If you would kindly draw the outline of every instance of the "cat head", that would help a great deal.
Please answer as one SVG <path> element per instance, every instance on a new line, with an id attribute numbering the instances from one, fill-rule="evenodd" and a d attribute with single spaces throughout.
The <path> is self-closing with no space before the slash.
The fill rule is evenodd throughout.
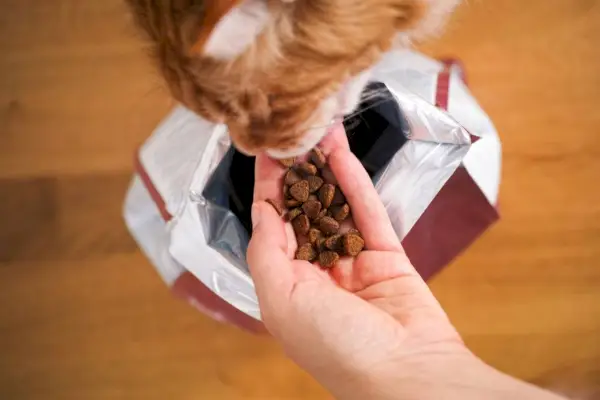
<path id="1" fill-rule="evenodd" d="M 361 93 L 368 81 L 370 67 L 397 42 L 404 46 L 411 40 L 419 39 L 438 29 L 459 0 L 127 0 L 140 26 L 148 33 L 154 54 L 171 92 L 178 101 L 208 120 L 227 124 L 234 145 L 244 153 L 253 154 L 266 150 L 273 156 L 282 158 L 304 153 L 320 141 L 333 120 L 352 111 L 359 103 Z"/>

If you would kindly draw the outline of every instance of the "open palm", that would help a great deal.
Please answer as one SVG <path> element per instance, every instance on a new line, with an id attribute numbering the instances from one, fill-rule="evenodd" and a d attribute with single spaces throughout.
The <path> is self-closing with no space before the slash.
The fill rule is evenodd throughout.
<path id="1" fill-rule="evenodd" d="M 281 183 L 285 171 L 277 162 L 265 156 L 257 156 L 255 178 L 255 203 L 253 209 L 254 230 L 248 253 L 248 260 L 257 291 L 263 320 L 271 333 L 280 339 L 289 355 L 310 371 L 323 370 L 330 374 L 341 369 L 373 370 L 374 365 L 383 365 L 392 353 L 397 357 L 410 357 L 414 354 L 452 350 L 461 353 L 464 347 L 440 306 L 407 258 L 369 176 L 354 155 L 350 152 L 344 131 L 341 125 L 319 145 L 328 158 L 328 162 L 353 212 L 352 219 L 364 238 L 366 249 L 355 258 L 342 258 L 333 269 L 325 270 L 308 262 L 293 259 L 297 244 L 291 224 L 285 223 L 265 200 L 270 199 L 282 202 Z"/>

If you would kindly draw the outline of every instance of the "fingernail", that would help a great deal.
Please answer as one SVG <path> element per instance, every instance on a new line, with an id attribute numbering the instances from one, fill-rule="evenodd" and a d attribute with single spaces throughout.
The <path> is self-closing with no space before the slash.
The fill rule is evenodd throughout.
<path id="1" fill-rule="evenodd" d="M 252 206 L 251 210 L 251 214 L 253 230 L 257 227 L 260 221 L 260 212 L 259 205 L 255 202 Z"/>

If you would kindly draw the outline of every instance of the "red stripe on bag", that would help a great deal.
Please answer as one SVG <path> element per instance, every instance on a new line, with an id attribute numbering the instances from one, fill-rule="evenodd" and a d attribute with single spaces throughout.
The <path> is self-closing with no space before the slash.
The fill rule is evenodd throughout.
<path id="1" fill-rule="evenodd" d="M 436 92 L 435 99 L 435 106 L 446 111 L 448 110 L 449 89 L 450 83 L 450 74 L 452 63 L 445 63 L 443 68 L 438 75 L 437 80 Z"/>
<path id="2" fill-rule="evenodd" d="M 172 215 L 168 211 L 166 207 L 166 203 L 154 185 L 152 181 L 144 167 L 140 159 L 139 152 L 137 152 L 135 159 L 135 170 L 141 179 L 146 189 L 150 195 L 153 201 L 156 205 L 163 219 L 167 222 L 172 219 Z"/>
<path id="3" fill-rule="evenodd" d="M 450 85 L 451 68 L 456 68 L 460 77 L 464 83 L 468 86 L 467 79 L 462 62 L 456 59 L 451 58 L 441 59 L 439 61 L 443 64 L 443 68 L 438 74 L 435 99 L 435 106 L 446 111 L 448 110 L 448 106 Z"/>
<path id="4" fill-rule="evenodd" d="M 466 85 L 467 83 L 466 76 L 463 65 L 459 60 L 450 58 L 446 59 L 441 59 L 440 62 L 443 63 L 443 68 L 439 73 L 437 79 L 435 102 L 436 107 L 448 111 L 450 83 L 450 77 L 452 68 L 457 68 L 459 76 Z M 481 138 L 470 133 L 469 134 L 472 143 L 474 143 Z"/>
<path id="5" fill-rule="evenodd" d="M 440 58 L 439 61 L 450 68 L 454 68 L 458 70 L 457 71 L 461 79 L 465 84 L 468 88 L 468 82 L 465 70 L 464 65 L 459 59 L 451 58 Z"/>

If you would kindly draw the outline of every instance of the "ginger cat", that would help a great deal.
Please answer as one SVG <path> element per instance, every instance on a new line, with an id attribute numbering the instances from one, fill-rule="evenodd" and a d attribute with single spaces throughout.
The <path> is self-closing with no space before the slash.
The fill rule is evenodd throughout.
<path id="1" fill-rule="evenodd" d="M 138 24 L 147 34 L 159 66 L 173 96 L 180 102 L 207 120 L 227 124 L 234 144 L 240 151 L 252 155 L 264 150 L 277 159 L 303 154 L 316 145 L 325 134 L 332 121 L 354 110 L 369 79 L 369 70 L 384 53 L 394 48 L 409 46 L 411 42 L 437 33 L 460 0 L 125 0 L 131 8 Z"/>

